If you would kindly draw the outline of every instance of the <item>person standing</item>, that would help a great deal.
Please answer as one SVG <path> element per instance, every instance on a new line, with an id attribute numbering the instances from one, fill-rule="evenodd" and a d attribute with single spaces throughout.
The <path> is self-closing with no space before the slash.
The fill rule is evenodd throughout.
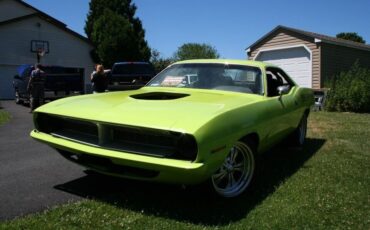
<path id="1" fill-rule="evenodd" d="M 40 68 L 42 68 L 41 64 L 36 64 L 36 69 L 31 72 L 30 78 L 28 84 L 27 89 L 30 94 L 30 113 L 32 113 L 37 107 L 41 106 L 44 102 L 44 97 L 45 77 L 45 72 Z"/>
<path id="2" fill-rule="evenodd" d="M 103 65 L 99 64 L 96 67 L 96 71 L 94 71 L 91 75 L 91 80 L 93 88 L 93 93 L 98 93 L 105 92 L 107 89 L 107 84 L 108 80 L 106 74 L 105 74 Z"/>

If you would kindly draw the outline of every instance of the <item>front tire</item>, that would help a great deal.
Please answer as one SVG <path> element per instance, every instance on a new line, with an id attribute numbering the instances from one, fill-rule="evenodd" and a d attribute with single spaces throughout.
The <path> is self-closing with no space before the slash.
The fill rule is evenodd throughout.
<path id="1" fill-rule="evenodd" d="M 251 183 L 254 173 L 255 167 L 255 163 L 254 152 L 251 144 L 246 143 L 239 141 L 232 146 L 229 153 L 221 167 L 212 175 L 211 179 L 213 187 L 216 193 L 223 197 L 229 197 L 227 198 L 235 197 L 241 194 L 248 188 Z"/>
<path id="2" fill-rule="evenodd" d="M 15 103 L 18 104 L 22 104 L 23 102 L 20 98 L 19 92 L 16 90 L 15 93 Z"/>

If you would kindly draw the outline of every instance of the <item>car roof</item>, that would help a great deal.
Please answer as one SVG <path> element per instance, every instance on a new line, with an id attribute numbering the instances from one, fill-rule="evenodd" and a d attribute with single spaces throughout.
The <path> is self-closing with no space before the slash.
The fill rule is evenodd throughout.
<path id="1" fill-rule="evenodd" d="M 205 63 L 203 64 L 209 63 L 220 64 L 224 64 L 243 65 L 256 67 L 264 69 L 264 68 L 269 67 L 278 67 L 276 66 L 265 62 L 248 60 L 227 59 L 226 59 L 191 59 L 193 60 L 188 60 L 180 61 L 173 64 L 195 64 L 199 63 L 200 64 Z"/>
<path id="2" fill-rule="evenodd" d="M 114 65 L 118 65 L 133 64 L 151 64 L 147 62 L 142 62 L 134 61 L 132 62 L 118 62 L 114 63 Z"/>

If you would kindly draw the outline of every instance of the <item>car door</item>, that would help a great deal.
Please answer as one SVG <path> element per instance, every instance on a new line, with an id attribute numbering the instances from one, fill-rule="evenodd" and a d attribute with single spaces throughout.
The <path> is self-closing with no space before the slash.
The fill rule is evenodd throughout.
<path id="1" fill-rule="evenodd" d="M 267 85 L 266 92 L 266 105 L 265 112 L 269 118 L 269 123 L 267 127 L 269 128 L 268 138 L 271 142 L 275 143 L 284 138 L 288 134 L 292 131 L 294 122 L 292 120 L 296 110 L 297 104 L 294 98 L 295 85 L 280 68 L 266 68 L 266 81 Z M 278 88 L 280 86 L 285 86 L 289 87 L 289 90 L 283 94 L 279 95 Z"/>

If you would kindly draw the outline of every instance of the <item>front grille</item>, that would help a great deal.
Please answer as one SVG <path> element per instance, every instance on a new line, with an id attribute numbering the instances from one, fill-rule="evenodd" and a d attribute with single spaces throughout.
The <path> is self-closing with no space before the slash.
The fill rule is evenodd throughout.
<path id="1" fill-rule="evenodd" d="M 77 141 L 83 143 L 94 145 L 98 145 L 99 143 L 98 132 L 98 128 L 96 124 L 88 121 L 78 120 L 67 118 L 65 117 L 53 116 L 41 113 L 36 114 L 36 128 L 40 131 L 58 137 Z"/>
<path id="2" fill-rule="evenodd" d="M 191 135 L 178 132 L 129 126 L 121 126 L 110 124 L 90 121 L 78 120 L 73 118 L 50 115 L 41 113 L 37 113 L 35 117 L 36 128 L 41 132 L 47 133 L 56 137 L 65 139 L 98 147 L 108 149 L 138 154 L 166 158 L 178 159 L 194 161 L 197 154 L 197 146 L 195 138 Z"/>
<path id="3" fill-rule="evenodd" d="M 136 128 L 132 127 L 124 127 L 108 126 L 111 131 L 111 138 L 108 143 L 105 144 L 105 146 L 120 150 L 123 150 L 129 152 L 135 152 L 145 154 L 149 154 L 157 156 L 165 157 L 169 157 L 176 152 L 176 144 L 178 137 L 167 132 L 154 131 L 149 129 Z"/>

